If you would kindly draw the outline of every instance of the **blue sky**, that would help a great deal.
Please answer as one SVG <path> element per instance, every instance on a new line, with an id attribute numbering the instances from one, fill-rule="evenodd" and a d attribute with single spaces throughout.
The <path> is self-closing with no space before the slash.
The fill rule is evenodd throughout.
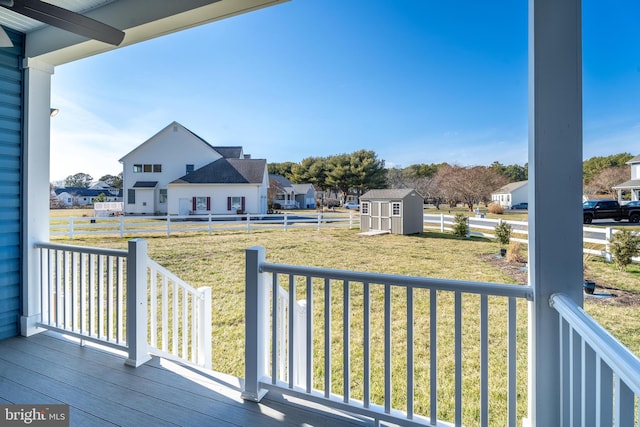
<path id="1" fill-rule="evenodd" d="M 94 178 L 122 171 L 118 159 L 175 120 L 214 145 L 240 145 L 255 158 L 266 158 L 269 162 L 298 161 L 310 156 L 325 156 L 365 149 L 373 150 L 390 166 L 446 162 L 464 165 L 485 165 L 497 160 L 505 164 L 527 163 L 527 0 L 296 0 L 57 67 L 52 80 L 52 106 L 62 111 L 52 121 L 51 181 L 79 172 L 90 173 Z M 636 0 L 583 0 L 584 158 L 627 151 L 640 155 L 640 3 Z"/>

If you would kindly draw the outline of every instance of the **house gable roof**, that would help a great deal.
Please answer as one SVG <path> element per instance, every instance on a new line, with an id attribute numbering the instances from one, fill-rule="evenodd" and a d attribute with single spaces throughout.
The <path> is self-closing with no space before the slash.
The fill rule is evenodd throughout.
<path id="1" fill-rule="evenodd" d="M 221 146 L 216 146 L 212 147 L 224 158 L 230 158 L 239 159 L 243 157 L 243 148 L 240 146 L 227 146 L 229 147 Z"/>
<path id="2" fill-rule="evenodd" d="M 264 180 L 266 165 L 266 159 L 231 159 L 221 158 L 178 179 L 171 182 L 170 184 L 261 184 Z"/>
<path id="3" fill-rule="evenodd" d="M 285 177 L 281 175 L 273 174 L 269 174 L 269 179 L 272 180 L 276 181 L 282 188 L 286 188 L 290 187 L 293 188 L 293 184 Z"/>
<path id="4" fill-rule="evenodd" d="M 123 164 L 126 159 L 142 149 L 152 144 L 159 139 L 165 134 L 172 131 L 176 130 L 181 130 L 193 137 L 193 141 L 198 144 L 202 144 L 204 146 L 208 149 L 212 151 L 212 154 L 216 154 L 221 155 L 216 149 L 203 139 L 196 134 L 179 123 L 174 121 L 141 144 L 128 153 L 118 161 Z"/>
<path id="5" fill-rule="evenodd" d="M 510 183 L 504 186 L 492 193 L 493 194 L 508 194 L 528 184 L 528 180 L 523 180 L 525 181 L 521 181 Z"/>
<path id="6" fill-rule="evenodd" d="M 363 194 L 360 198 L 361 200 L 366 199 L 366 200 L 375 199 L 402 199 L 414 193 L 419 196 L 422 197 L 415 189 L 408 188 L 406 189 L 378 189 L 370 190 Z"/>

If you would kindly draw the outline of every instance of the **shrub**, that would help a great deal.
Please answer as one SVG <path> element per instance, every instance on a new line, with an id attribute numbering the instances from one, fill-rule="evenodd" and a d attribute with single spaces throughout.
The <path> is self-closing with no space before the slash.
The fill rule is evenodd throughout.
<path id="1" fill-rule="evenodd" d="M 490 203 L 488 206 L 488 212 L 494 214 L 503 214 L 504 212 L 504 208 L 500 205 L 496 203 Z"/>
<path id="2" fill-rule="evenodd" d="M 454 216 L 453 234 L 459 237 L 467 237 L 468 233 L 468 217 L 461 213 L 459 213 Z"/>
<path id="3" fill-rule="evenodd" d="M 613 261 L 617 268 L 621 271 L 625 270 L 628 265 L 632 262 L 632 257 L 637 256 L 640 250 L 640 239 L 629 231 L 625 229 L 624 231 L 616 232 L 610 240 L 610 249 L 613 256 Z"/>
<path id="4" fill-rule="evenodd" d="M 511 232 L 511 225 L 503 221 L 499 221 L 495 228 L 495 234 L 497 242 L 500 244 L 501 248 L 505 247 L 505 246 L 509 245 Z"/>

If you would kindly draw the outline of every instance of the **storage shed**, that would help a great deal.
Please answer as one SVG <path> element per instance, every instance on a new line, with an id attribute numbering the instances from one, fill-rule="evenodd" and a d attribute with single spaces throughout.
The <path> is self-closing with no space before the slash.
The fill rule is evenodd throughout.
<path id="1" fill-rule="evenodd" d="M 423 232 L 423 209 L 424 199 L 415 189 L 378 189 L 368 191 L 360 197 L 360 226 L 362 231 L 387 231 L 394 234 L 401 234 L 405 235 Z"/>

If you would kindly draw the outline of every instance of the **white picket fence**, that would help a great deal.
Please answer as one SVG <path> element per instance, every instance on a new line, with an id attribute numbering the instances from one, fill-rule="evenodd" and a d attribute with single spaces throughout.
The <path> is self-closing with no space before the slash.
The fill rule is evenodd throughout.
<path id="1" fill-rule="evenodd" d="M 497 224 L 502 221 L 512 225 L 511 240 L 522 243 L 528 243 L 528 222 L 497 219 L 489 219 L 479 216 L 468 218 L 469 231 L 468 235 L 493 239 L 495 238 L 494 230 Z M 612 261 L 612 256 L 609 243 L 613 234 L 620 231 L 610 227 L 601 228 L 595 227 L 583 227 L 583 233 L 584 253 L 603 257 L 608 261 Z M 441 232 L 449 232 L 453 231 L 454 215 L 436 214 L 424 214 L 424 230 L 437 230 Z M 640 262 L 640 257 L 635 257 L 631 259 L 635 262 Z"/>
<path id="2" fill-rule="evenodd" d="M 260 230 L 271 229 L 280 229 L 284 231 L 299 228 L 312 228 L 319 229 L 329 227 L 342 227 L 351 229 L 359 226 L 359 216 L 351 212 L 347 213 L 333 212 L 320 212 L 316 214 L 301 214 L 286 212 L 280 214 L 202 215 L 174 216 L 135 216 L 50 218 L 50 236 L 67 236 L 70 240 L 80 236 L 95 235 L 112 235 L 120 238 L 162 233 L 168 236 L 181 233 L 206 233 L 211 234 L 224 231 L 239 231 L 249 233 Z"/>

